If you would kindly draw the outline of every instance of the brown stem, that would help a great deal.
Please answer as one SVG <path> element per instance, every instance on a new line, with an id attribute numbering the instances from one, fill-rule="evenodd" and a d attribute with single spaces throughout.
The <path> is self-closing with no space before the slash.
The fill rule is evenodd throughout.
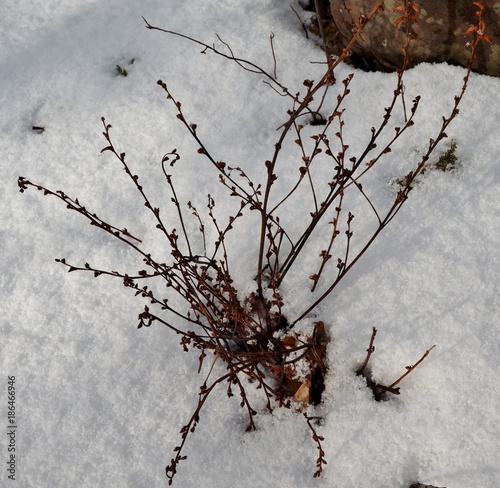
<path id="1" fill-rule="evenodd" d="M 375 347 L 373 346 L 377 330 L 375 327 L 373 327 L 371 336 L 369 346 L 367 350 L 367 354 L 363 363 L 360 367 L 356 372 L 357 375 L 360 376 L 364 374 L 364 371 L 367 366 L 369 361 L 372 354 L 375 350 Z"/>

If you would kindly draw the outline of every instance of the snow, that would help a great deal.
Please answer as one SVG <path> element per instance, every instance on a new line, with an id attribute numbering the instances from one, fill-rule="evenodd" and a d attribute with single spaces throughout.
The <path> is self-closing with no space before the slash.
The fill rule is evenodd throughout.
<path id="1" fill-rule="evenodd" d="M 164 154 L 176 148 L 182 156 L 173 173 L 179 199 L 205 209 L 207 192 L 216 200 L 215 214 L 222 220 L 235 211 L 238 202 L 230 198 L 179 122 L 156 81 L 163 78 L 216 158 L 241 167 L 256 181 L 264 180 L 263 162 L 269 158 L 290 102 L 262 83 L 262 78 L 212 54 L 200 55 L 201 49 L 188 41 L 145 29 L 141 15 L 158 27 L 173 29 L 211 44 L 218 33 L 239 55 L 273 71 L 269 35 L 273 31 L 278 77 L 295 94 L 305 78 L 320 79 L 324 56 L 313 39 L 307 39 L 288 1 L 232 0 L 195 2 L 59 0 L 4 2 L 1 21 L 0 138 L 2 182 L 0 189 L 1 303 L 0 331 L 1 409 L 7 423 L 7 376 L 16 376 L 16 482 L 22 487 L 145 487 L 166 486 L 165 469 L 180 438 L 179 431 L 193 413 L 201 380 L 196 355 L 183 353 L 175 336 L 159 326 L 136 330 L 136 318 L 144 304 L 114 279 L 67 272 L 54 258 L 124 271 L 141 269 L 140 259 L 53 199 L 32 190 L 18 193 L 18 175 L 76 197 L 105 219 L 140 236 L 157 256 L 167 255 L 150 218 L 122 170 L 109 153 L 98 155 L 103 146 L 101 115 L 113 126 L 111 135 L 154 200 L 175 219 L 159 164 Z M 499 295 L 500 269 L 500 141 L 498 134 L 500 80 L 473 74 L 457 119 L 447 132 L 457 143 L 458 168 L 451 172 L 428 171 L 411 193 L 407 204 L 359 263 L 315 313 L 329 326 L 328 374 L 323 403 L 308 412 L 324 419 L 319 429 L 328 463 L 321 477 L 314 480 L 316 449 L 302 414 L 278 409 L 270 416 L 257 392 L 249 393 L 259 411 L 256 432 L 245 433 L 245 412 L 220 389 L 209 399 L 196 432 L 189 439 L 174 487 L 407 487 L 414 482 L 457 488 L 500 486 L 498 357 L 500 353 Z M 406 74 L 407 103 L 419 93 L 422 98 L 415 125 L 364 183 L 376 203 L 386 204 L 395 192 L 393 181 L 408 172 L 451 108 L 465 70 L 445 65 L 421 65 Z M 355 72 L 347 103 L 345 135 L 353 154 L 366 143 L 371 125 L 379 121 L 394 89 L 395 75 L 363 72 L 341 65 L 336 73 L 338 81 Z M 252 213 L 234 229 L 231 253 L 235 280 L 242 293 L 252 291 L 258 220 Z M 373 325 L 378 331 L 370 367 L 375 380 L 390 384 L 435 344 L 427 359 L 401 383 L 401 395 L 386 402 L 375 402 L 363 379 L 353 374 L 364 358 Z M 316 250 L 309 252 L 284 288 L 285 308 L 293 318 L 312 300 L 307 277 L 320 265 Z M 373 217 L 362 198 L 355 200 L 354 237 L 366 235 Z M 285 207 L 283 217 L 295 230 L 308 214 L 305 204 Z M 299 161 L 276 183 L 278 202 L 298 173 Z M 8 460 L 7 431 L 3 430 L 1 459 Z M 288 146 L 283 151 L 283 160 L 298 161 Z M 115 75 L 118 63 L 129 71 L 127 78 Z M 319 251 L 323 241 L 316 235 L 310 244 Z M 5 461 L 0 478 L 10 487 Z M 32 126 L 45 126 L 43 134 L 32 131 Z M 332 106 L 336 92 L 326 101 Z"/>

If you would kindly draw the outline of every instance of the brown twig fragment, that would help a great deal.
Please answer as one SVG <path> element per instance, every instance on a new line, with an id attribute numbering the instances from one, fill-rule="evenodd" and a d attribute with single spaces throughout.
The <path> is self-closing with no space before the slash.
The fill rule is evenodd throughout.
<path id="1" fill-rule="evenodd" d="M 309 417 L 305 412 L 304 414 L 305 418 L 308 426 L 312 433 L 313 440 L 316 444 L 318 452 L 318 456 L 316 462 L 317 469 L 313 475 L 314 478 L 320 477 L 323 470 L 323 465 L 327 465 L 327 461 L 325 459 L 325 453 L 320 442 L 324 440 L 324 437 L 317 435 L 315 428 L 312 424 L 312 421 L 322 419 L 319 417 Z"/>
<path id="2" fill-rule="evenodd" d="M 374 327 L 373 326 L 369 346 L 367 350 L 367 354 L 363 363 L 358 369 L 356 373 L 359 376 L 364 375 L 365 369 L 367 366 L 371 356 L 374 351 L 375 351 L 374 342 L 377 331 L 378 330 Z"/>
<path id="3" fill-rule="evenodd" d="M 408 375 L 419 365 L 422 363 L 425 358 L 429 355 L 430 351 L 436 347 L 434 344 L 432 347 L 427 350 L 426 351 L 423 355 L 414 365 L 408 366 L 406 368 L 407 371 L 388 387 L 390 389 L 394 389 L 396 386 L 398 384 Z"/>
<path id="4" fill-rule="evenodd" d="M 424 359 L 428 356 L 431 350 L 437 346 L 433 345 L 432 347 L 425 351 L 422 357 L 414 364 L 406 367 L 406 372 L 399 377 L 398 379 L 388 386 L 377 384 L 376 386 L 378 389 L 378 400 L 387 392 L 391 393 L 395 395 L 400 395 L 400 388 L 396 387 L 401 381 L 413 371 L 416 367 L 422 363 Z"/>

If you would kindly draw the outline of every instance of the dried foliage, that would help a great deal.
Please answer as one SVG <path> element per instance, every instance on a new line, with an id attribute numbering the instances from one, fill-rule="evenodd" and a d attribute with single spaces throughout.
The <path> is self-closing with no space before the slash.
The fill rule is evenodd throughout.
<path id="1" fill-rule="evenodd" d="M 390 385 L 385 385 L 375 382 L 372 377 L 371 372 L 367 367 L 370 359 L 374 351 L 375 351 L 374 342 L 377 331 L 376 327 L 373 327 L 369 345 L 366 357 L 363 363 L 356 372 L 357 376 L 362 376 L 366 379 L 367 385 L 373 390 L 375 401 L 381 401 L 387 399 L 386 393 L 389 393 L 393 395 L 400 395 L 400 388 L 396 386 L 417 367 L 421 364 L 435 346 L 430 347 L 415 364 L 406 367 L 406 371 Z"/>
<path id="2" fill-rule="evenodd" d="M 123 285 L 148 301 L 138 318 L 138 328 L 161 324 L 179 336 L 184 351 L 195 350 L 199 356 L 199 373 L 206 359 L 212 363 L 198 393 L 198 401 L 192 416 L 180 431 L 181 439 L 166 470 L 170 485 L 180 464 L 185 458 L 184 449 L 188 435 L 196 430 L 204 403 L 218 385 L 225 385 L 228 398 L 237 393 L 248 416 L 247 430 L 255 429 L 255 411 L 247 395 L 248 381 L 263 394 L 269 411 L 278 406 L 291 407 L 293 401 L 317 404 L 321 399 L 327 367 L 324 363 L 330 328 L 321 321 L 312 322 L 311 315 L 361 258 L 406 202 L 415 180 L 423 170 L 440 141 L 447 137 L 446 130 L 459 113 L 458 108 L 469 82 L 470 63 L 450 114 L 443 117 L 441 127 L 429 143 L 423 156 L 406 176 L 388 208 L 376 208 L 362 185 L 363 177 L 390 154 L 393 146 L 413 125 L 421 98 L 414 98 L 402 126 L 390 123 L 399 99 L 404 100 L 404 75 L 411 59 L 412 24 L 417 21 L 418 9 L 412 2 L 404 1 L 394 9 L 402 15 L 395 23 L 407 32 L 403 64 L 397 72 L 395 88 L 379 124 L 373 127 L 366 147 L 355 156 L 345 141 L 345 113 L 352 75 L 337 83 L 334 69 L 349 56 L 352 45 L 384 3 L 378 0 L 371 10 L 357 20 L 351 40 L 339 57 L 330 57 L 320 81 L 304 80 L 304 93 L 292 93 L 276 76 L 276 71 L 269 73 L 251 61 L 237 57 L 227 43 L 218 38 L 220 48 L 176 32 L 158 28 L 146 21 L 146 28 L 183 38 L 256 74 L 281 95 L 290 98 L 288 118 L 280 127 L 271 158 L 263 163 L 264 183 L 253 182 L 243 168 L 231 166 L 213 156 L 165 82 L 158 80 L 158 85 L 174 108 L 177 118 L 198 146 L 198 152 L 209 161 L 218 180 L 239 203 L 237 212 L 223 224 L 215 218 L 213 197 L 208 196 L 208 224 L 190 201 L 185 204 L 178 199 L 172 173 L 180 157 L 175 149 L 162 158 L 162 169 L 178 218 L 177 228 L 169 228 L 163 220 L 161 209 L 156 207 L 112 139 L 111 126 L 102 118 L 105 146 L 101 153 L 111 153 L 125 171 L 170 249 L 172 260 L 169 264 L 156 260 L 142 245 L 141 240 L 126 229 L 112 225 L 63 192 L 54 191 L 20 176 L 19 183 L 21 193 L 31 187 L 59 199 L 71 210 L 78 212 L 93 225 L 130 247 L 142 257 L 145 268 L 131 274 L 96 268 L 87 263 L 79 267 L 58 259 L 70 271 L 89 271 L 95 276 L 108 275 L 120 279 Z M 227 248 L 235 222 L 244 218 L 251 210 L 260 216 L 260 227 L 255 243 L 255 291 L 244 297 L 235 286 Z M 310 252 L 310 236 L 325 222 L 330 224 L 316 269 L 304 272 L 305 282 L 310 282 L 310 297 L 304 296 L 304 309 L 296 316 L 290 318 L 285 310 L 281 287 L 304 253 Z M 304 184 L 310 188 L 312 207 L 300 235 L 292 236 L 280 221 L 280 214 L 285 202 L 293 201 Z M 282 162 L 282 147 L 290 142 L 299 148 L 297 179 L 279 203 L 273 205 L 271 197 L 278 174 L 291 169 Z M 354 213 L 346 202 L 350 193 L 361 194 L 373 211 L 376 226 L 370 235 L 357 235 L 357 252 L 353 252 Z M 490 41 L 484 32 L 481 3 L 474 2 L 478 9 L 478 25 L 469 29 L 472 64 L 479 41 Z M 321 474 L 325 461 L 322 447 L 311 417 L 304 414 L 319 452 L 315 477 Z M 150 285 L 151 280 L 160 280 L 171 294 L 179 295 L 186 307 L 181 309 Z M 332 168 L 329 180 L 320 186 L 311 176 L 311 167 L 322 164 Z M 334 86 L 338 89 L 337 101 L 326 116 L 320 115 L 326 92 Z M 398 383 L 426 357 L 430 350 L 390 386 L 376 385 L 381 396 L 388 392 L 396 395 Z M 318 128 L 306 144 L 303 115 L 309 115 Z M 187 230 L 186 218 L 194 218 L 200 227 L 194 235 Z M 310 334 L 299 333 L 295 326 L 301 321 L 310 321 Z M 374 329 L 366 360 L 358 372 L 363 375 L 373 349 Z M 208 242 L 207 225 L 212 226 L 217 236 L 215 242 Z M 215 374 L 215 362 L 224 363 L 223 374 Z M 201 241 L 203 248 L 201 255 L 194 253 Z M 276 60 L 271 36 L 272 55 Z"/>

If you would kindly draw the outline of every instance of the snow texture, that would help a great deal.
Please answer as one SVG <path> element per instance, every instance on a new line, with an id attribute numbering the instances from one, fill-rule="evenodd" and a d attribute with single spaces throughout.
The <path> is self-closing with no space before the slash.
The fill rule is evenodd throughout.
<path id="1" fill-rule="evenodd" d="M 162 155 L 176 148 L 181 156 L 174 175 L 179 199 L 205 209 L 207 192 L 213 196 L 221 220 L 234 211 L 238 202 L 230 198 L 175 116 L 156 80 L 165 81 L 215 156 L 234 166 L 240 165 L 256 182 L 265 178 L 264 161 L 269 158 L 290 103 L 251 74 L 185 40 L 145 29 L 144 20 L 213 43 L 217 33 L 239 55 L 273 71 L 269 35 L 273 31 L 278 77 L 293 93 L 304 90 L 302 80 L 321 77 L 324 56 L 315 39 L 307 39 L 287 0 L 132 1 L 128 0 L 5 0 L 0 21 L 0 144 L 2 180 L 0 191 L 1 304 L 0 331 L 0 403 L 4 425 L 7 421 L 7 376 L 16 376 L 16 483 L 9 480 L 5 461 L 0 474 L 2 486 L 45 487 L 165 487 L 165 468 L 179 439 L 179 430 L 192 414 L 201 380 L 196 355 L 182 353 L 176 336 L 159 326 L 136 330 L 136 318 L 144 304 L 114 279 L 67 272 L 54 258 L 123 271 L 140 270 L 138 258 L 55 200 L 32 190 L 20 194 L 16 183 L 19 175 L 77 197 L 101 216 L 141 237 L 157 255 L 168 255 L 153 223 L 112 154 L 98 155 L 103 145 L 101 115 L 113 126 L 112 135 L 154 200 L 176 219 L 160 169 Z M 263 400 L 255 394 L 258 431 L 245 434 L 245 412 L 222 389 L 211 397 L 185 450 L 189 459 L 180 465 L 174 487 L 406 488 L 415 481 L 449 488 L 500 487 L 499 373 L 500 341 L 500 139 L 498 135 L 500 79 L 473 74 L 459 116 L 447 132 L 457 143 L 458 168 L 451 172 L 427 172 L 403 209 L 360 262 L 316 312 L 331 332 L 324 403 L 308 412 L 324 419 L 319 429 L 328 463 L 320 479 L 312 479 L 317 451 L 302 416 L 289 410 L 266 414 Z M 394 181 L 410 170 L 451 108 L 465 70 L 445 65 L 421 65 L 406 74 L 406 101 L 423 96 L 415 125 L 364 183 L 375 203 L 385 204 L 394 196 Z M 394 90 L 395 74 L 364 73 L 342 65 L 336 73 L 338 81 L 355 71 L 346 107 L 346 138 L 353 155 L 365 144 Z M 252 291 L 258 229 L 256 217 L 250 213 L 232 232 L 233 273 L 241 293 Z M 436 343 L 427 360 L 401 383 L 401 396 L 375 403 L 363 379 L 353 374 L 363 359 L 373 325 L 379 329 L 370 366 L 375 381 L 391 383 Z M 308 277 L 319 266 L 320 235 L 284 288 L 285 309 L 293 317 L 312 302 Z M 355 205 L 354 236 L 366 236 L 374 217 L 361 199 Z M 291 166 L 276 184 L 278 202 L 301 165 L 288 146 L 282 154 Z M 285 222 L 296 232 L 307 219 L 309 207 L 297 204 L 284 209 Z M 1 459 L 8 460 L 7 432 L 3 431 Z M 128 77 L 117 75 L 117 64 L 128 70 Z M 333 107 L 337 91 L 325 103 Z M 34 125 L 46 128 L 43 133 L 31 130 Z"/>

